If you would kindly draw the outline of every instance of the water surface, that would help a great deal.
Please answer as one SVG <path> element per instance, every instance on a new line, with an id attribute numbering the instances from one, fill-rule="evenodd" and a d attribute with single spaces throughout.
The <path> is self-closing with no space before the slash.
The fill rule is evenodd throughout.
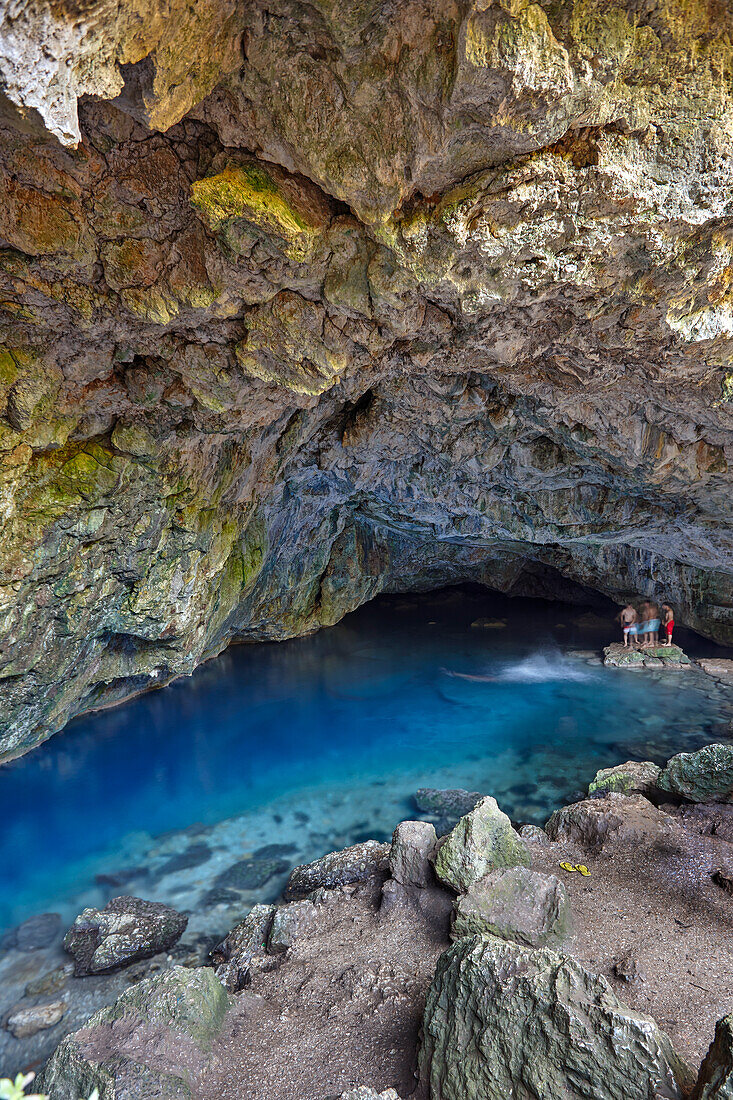
<path id="1" fill-rule="evenodd" d="M 55 910 L 70 919 L 79 906 L 128 890 L 102 888 L 94 876 L 174 850 L 228 818 L 246 824 L 216 833 L 217 867 L 241 857 L 249 822 L 260 821 L 266 837 L 291 848 L 294 860 L 369 836 L 386 839 L 398 819 L 416 815 L 412 795 L 417 786 L 460 786 L 493 794 L 516 821 L 543 823 L 554 808 L 578 796 L 598 768 L 630 758 L 662 760 L 675 751 L 701 745 L 726 733 L 731 714 L 730 696 L 701 673 L 636 673 L 602 668 L 596 655 L 615 632 L 610 604 L 608 624 L 580 618 L 587 609 L 529 600 L 508 600 L 482 590 L 463 589 L 421 597 L 380 599 L 318 635 L 285 643 L 233 647 L 190 677 L 119 707 L 77 720 L 44 746 L 0 769 L 3 828 L 0 834 L 0 927 L 7 927 L 40 910 Z M 171 900 L 170 882 L 151 876 L 144 896 Z M 693 654 L 724 652 L 698 638 L 679 636 Z M 472 629 L 470 623 L 483 615 L 505 620 L 503 628 Z M 179 840 L 159 835 L 189 829 Z"/>

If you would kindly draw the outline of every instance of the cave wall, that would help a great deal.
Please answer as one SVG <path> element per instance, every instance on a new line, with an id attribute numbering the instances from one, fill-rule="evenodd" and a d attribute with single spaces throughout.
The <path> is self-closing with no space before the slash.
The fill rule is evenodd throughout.
<path id="1" fill-rule="evenodd" d="M 330 624 L 374 594 L 471 579 L 511 592 L 531 570 L 545 570 L 618 599 L 649 592 L 672 599 L 679 619 L 721 642 L 733 643 L 733 565 L 730 496 L 733 321 L 733 14 L 724 0 L 477 0 L 473 3 L 361 0 L 257 3 L 168 0 L 13 0 L 0 24 L 0 753 L 14 756 L 47 737 L 75 714 L 186 673 L 232 640 L 285 638 Z"/>

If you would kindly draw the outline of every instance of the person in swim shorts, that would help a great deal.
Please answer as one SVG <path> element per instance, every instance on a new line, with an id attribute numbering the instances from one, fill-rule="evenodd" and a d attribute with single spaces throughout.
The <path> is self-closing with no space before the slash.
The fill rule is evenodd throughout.
<path id="1" fill-rule="evenodd" d="M 666 634 L 666 640 L 661 644 L 668 646 L 672 646 L 672 637 L 674 626 L 674 613 L 672 607 L 667 604 L 662 604 L 662 625 Z"/>
<path id="2" fill-rule="evenodd" d="M 630 638 L 633 647 L 636 633 L 635 625 L 638 617 L 635 609 L 631 603 L 628 603 L 615 618 L 620 622 L 623 632 L 623 643 L 625 648 L 629 647 Z"/>

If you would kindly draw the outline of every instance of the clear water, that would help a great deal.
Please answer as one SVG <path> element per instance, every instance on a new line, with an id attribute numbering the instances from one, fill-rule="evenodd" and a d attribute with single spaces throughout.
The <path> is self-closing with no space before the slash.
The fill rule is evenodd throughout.
<path id="1" fill-rule="evenodd" d="M 702 673 L 628 673 L 587 662 L 615 634 L 610 606 L 608 627 L 573 623 L 584 610 L 540 601 L 506 600 L 482 590 L 455 590 L 425 597 L 380 599 L 316 636 L 280 644 L 234 647 L 187 679 L 114 709 L 80 719 L 35 752 L 0 769 L 3 826 L 0 836 L 0 927 L 7 927 L 38 911 L 55 909 L 70 917 L 81 901 L 95 897 L 94 874 L 145 856 L 159 834 L 261 810 L 273 814 L 268 833 L 276 842 L 282 807 L 290 804 L 325 808 L 310 846 L 323 849 L 370 835 L 385 838 L 398 819 L 415 814 L 411 796 L 417 786 L 460 786 L 493 794 L 516 821 L 543 822 L 554 808 L 579 795 L 598 768 L 633 757 L 659 759 L 728 734 L 732 700 Z M 504 629 L 471 629 L 471 621 L 481 616 L 504 616 Z M 679 638 L 694 655 L 710 651 L 710 644 L 691 636 Z M 156 897 L 155 879 L 146 896 Z"/>

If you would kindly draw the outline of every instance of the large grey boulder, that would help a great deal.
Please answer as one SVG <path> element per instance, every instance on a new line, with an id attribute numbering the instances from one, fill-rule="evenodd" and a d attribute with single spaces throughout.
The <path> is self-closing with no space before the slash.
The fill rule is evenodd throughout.
<path id="1" fill-rule="evenodd" d="M 646 794 L 656 789 L 657 782 L 662 768 L 650 761 L 636 762 L 627 760 L 627 762 L 597 771 L 595 776 L 588 789 L 588 794 L 592 796 L 613 792 L 624 794 L 630 794 L 637 793 Z"/>
<path id="2" fill-rule="evenodd" d="M 188 918 L 170 906 L 130 896 L 121 896 L 111 900 L 103 909 L 87 908 L 78 916 L 64 938 L 64 948 L 75 958 L 75 975 L 80 976 L 112 970 L 170 949 L 180 938 L 187 925 Z"/>
<path id="3" fill-rule="evenodd" d="M 193 1084 L 204 1075 L 208 1056 L 231 1002 L 211 968 L 175 968 L 140 982 L 126 990 L 114 1004 L 99 1011 L 79 1030 L 62 1041 L 37 1081 L 38 1091 L 48 1094 L 51 1100 L 75 1100 L 89 1096 L 95 1087 L 99 1090 L 101 1100 L 191 1100 Z"/>
<path id="4" fill-rule="evenodd" d="M 268 937 L 276 909 L 274 905 L 259 904 L 252 908 L 245 919 L 237 925 L 211 953 L 217 977 L 230 992 L 237 992 L 244 988 L 249 979 L 251 965 L 254 958 L 265 954 Z"/>
<path id="5" fill-rule="evenodd" d="M 626 845 L 641 843 L 647 845 L 654 839 L 670 838 L 680 831 L 678 823 L 640 794 L 625 795 L 613 792 L 601 799 L 589 799 L 563 807 L 553 813 L 544 828 L 551 840 L 578 844 L 590 850 L 600 850 L 610 843 Z"/>
<path id="6" fill-rule="evenodd" d="M 434 855 L 437 841 L 436 831 L 432 824 L 422 821 L 402 821 L 396 828 L 393 835 L 389 863 L 391 877 L 401 885 L 422 888 L 434 882 L 431 859 Z"/>
<path id="7" fill-rule="evenodd" d="M 283 893 L 284 900 L 289 901 L 302 899 L 315 890 L 322 888 L 334 888 L 351 883 L 362 882 L 374 877 L 387 874 L 391 846 L 370 840 L 336 852 L 330 853 L 308 864 L 297 866 L 291 873 Z"/>
<path id="8" fill-rule="evenodd" d="M 438 848 L 434 862 L 436 875 L 444 883 L 459 893 L 465 892 L 476 882 L 491 870 L 520 865 L 528 866 L 530 862 L 529 851 L 512 826 L 509 818 L 499 808 L 495 799 L 489 796 L 480 800 L 474 809 L 462 818 Z"/>
<path id="9" fill-rule="evenodd" d="M 691 1083 L 689 1071 L 676 1055 L 669 1040 L 652 1019 L 623 1006 L 604 979 L 587 971 L 571 958 L 561 956 L 547 948 L 530 949 L 489 936 L 476 936 L 460 940 L 441 957 L 427 999 L 420 1056 L 421 1080 L 432 1100 L 653 1100 L 681 1100 Z"/>
<path id="10" fill-rule="evenodd" d="M 453 939 L 479 934 L 487 933 L 528 946 L 557 946 L 571 934 L 571 911 L 565 888 L 555 876 L 541 874 L 522 867 L 491 872 L 472 886 L 456 903 L 455 917 L 451 935 Z"/>
<path id="11" fill-rule="evenodd" d="M 703 1061 L 691 1100 L 733 1100 L 733 1015 L 728 1015 L 717 1022 L 713 1041 L 708 1052 Z"/>
<path id="12" fill-rule="evenodd" d="M 693 802 L 733 802 L 733 745 L 712 744 L 690 753 L 681 753 L 671 758 L 659 776 L 658 783 L 659 788 L 681 796 Z"/>

